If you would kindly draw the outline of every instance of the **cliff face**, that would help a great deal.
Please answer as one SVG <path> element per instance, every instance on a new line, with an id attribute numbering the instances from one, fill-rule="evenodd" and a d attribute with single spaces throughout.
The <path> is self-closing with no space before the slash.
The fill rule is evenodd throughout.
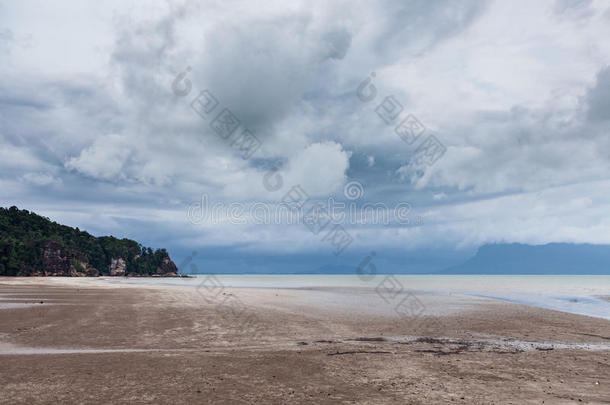
<path id="1" fill-rule="evenodd" d="M 110 265 L 109 272 L 111 276 L 124 276 L 126 271 L 126 264 L 124 259 L 122 258 L 117 258 L 115 259 L 111 259 L 111 263 Z"/>
<path id="2" fill-rule="evenodd" d="M 60 244 L 56 242 L 47 242 L 44 247 L 43 256 L 43 262 L 42 275 L 49 276 L 66 276 L 70 275 L 70 261 L 68 257 L 62 254 Z"/>
<path id="3" fill-rule="evenodd" d="M 178 269 L 174 262 L 167 257 L 162 260 L 162 261 L 161 265 L 159 269 L 160 270 L 160 274 L 171 274 L 175 275 L 178 273 Z"/>
<path id="4" fill-rule="evenodd" d="M 153 250 L 143 246 L 132 240 L 109 237 L 95 237 L 78 229 L 61 225 L 30 212 L 12 207 L 8 209 L 0 208 L 0 276 L 97 276 L 101 275 L 118 276 L 177 276 L 178 269 L 164 249 Z"/>
<path id="5" fill-rule="evenodd" d="M 41 270 L 33 270 L 28 273 L 22 273 L 22 275 L 37 276 L 45 276 L 96 277 L 100 275 L 99 271 L 91 266 L 87 261 L 78 261 L 73 254 L 68 254 L 63 252 L 59 243 L 51 241 L 45 244 L 43 252 L 43 265 Z M 128 273 L 127 268 L 127 263 L 125 258 L 119 257 L 117 258 L 112 258 L 107 270 L 101 273 L 104 275 L 115 276 L 138 275 Z M 153 274 L 164 276 L 176 276 L 178 272 L 177 267 L 169 257 L 165 257 L 156 269 Z M 133 259 L 138 260 L 141 256 L 138 255 Z"/>

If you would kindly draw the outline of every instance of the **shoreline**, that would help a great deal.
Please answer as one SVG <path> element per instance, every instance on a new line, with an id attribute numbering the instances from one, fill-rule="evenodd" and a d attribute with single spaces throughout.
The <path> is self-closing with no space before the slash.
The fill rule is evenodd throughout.
<path id="1" fill-rule="evenodd" d="M 461 296 L 467 299 L 486 299 L 520 304 L 538 308 L 548 309 L 610 320 L 610 301 L 604 298 L 609 290 L 603 285 L 610 285 L 610 276 L 590 276 L 575 282 L 565 283 L 565 279 L 554 276 L 532 276 L 539 283 L 530 285 L 529 279 L 518 276 L 497 276 L 490 278 L 451 275 L 447 276 L 427 275 L 389 275 L 391 282 L 400 283 L 407 289 L 419 295 L 434 294 L 441 298 L 448 296 Z M 195 287 L 207 277 L 211 277 L 218 283 L 228 287 L 240 288 L 281 289 L 298 289 L 318 291 L 331 291 L 335 289 L 348 290 L 374 290 L 378 285 L 380 278 L 375 282 L 362 282 L 357 275 L 313 275 L 305 276 L 283 275 L 245 275 L 205 274 L 187 280 L 185 284 Z M 144 277 L 135 279 L 108 279 L 109 283 L 118 284 L 140 283 L 150 286 L 161 281 Z M 172 281 L 164 284 L 172 286 Z"/>

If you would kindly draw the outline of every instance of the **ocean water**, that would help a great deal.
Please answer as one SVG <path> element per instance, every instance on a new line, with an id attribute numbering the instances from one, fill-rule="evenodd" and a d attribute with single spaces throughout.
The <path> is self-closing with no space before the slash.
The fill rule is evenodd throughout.
<path id="1" fill-rule="evenodd" d="M 290 289 L 308 290 L 319 299 L 334 302 L 332 295 L 340 293 L 344 299 L 352 291 L 377 291 L 380 287 L 389 286 L 412 292 L 425 300 L 426 305 L 440 308 L 453 306 L 459 309 L 468 304 L 474 305 L 477 301 L 490 299 L 518 303 L 543 308 L 603 318 L 610 320 L 610 275 L 405 275 L 378 275 L 366 280 L 362 279 L 357 275 L 262 275 L 258 274 L 234 275 L 213 275 L 204 274 L 189 278 L 179 278 L 175 279 L 159 278 L 107 279 L 111 283 L 157 284 L 191 286 L 195 288 L 205 282 L 209 282 L 212 276 L 222 287 L 241 288 Z M 358 300 L 352 300 L 349 305 L 358 305 Z"/>

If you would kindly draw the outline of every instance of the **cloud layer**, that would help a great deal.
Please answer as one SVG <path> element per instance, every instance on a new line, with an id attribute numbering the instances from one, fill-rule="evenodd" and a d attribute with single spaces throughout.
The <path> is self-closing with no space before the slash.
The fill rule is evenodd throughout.
<path id="1" fill-rule="evenodd" d="M 538 2 L 386 0 L 379 2 L 274 1 L 255 6 L 245 1 L 218 2 L 158 1 L 144 7 L 138 2 L 113 1 L 98 5 L 66 0 L 62 7 L 29 0 L 0 4 L 0 183 L 3 205 L 18 205 L 97 233 L 113 233 L 180 249 L 221 246 L 252 252 L 315 252 L 324 250 L 324 243 L 303 226 L 196 225 L 187 222 L 187 207 L 205 194 L 223 202 L 278 204 L 291 186 L 300 185 L 311 197 L 349 202 L 342 191 L 347 182 L 357 180 L 365 189 L 357 204 L 410 202 L 414 223 L 383 226 L 345 225 L 359 250 L 465 249 L 493 241 L 538 243 L 568 241 L 610 243 L 607 190 L 610 165 L 610 63 L 610 8 L 602 1 L 542 1 Z M 413 168 L 421 141 L 433 134 L 447 151 L 432 165 Z M 410 113 L 426 128 L 418 141 L 410 144 L 400 137 L 395 126 Z M 224 140 L 212 121 L 225 107 L 239 123 L 234 135 Z M 234 138 L 245 132 L 254 135 L 261 146 L 246 160 Z M 190 104 L 205 90 L 219 105 L 209 114 L 198 114 Z M 363 89 L 375 89 L 372 101 L 362 101 L 355 90 L 368 78 Z M 391 95 L 401 113 L 395 117 L 381 103 Z M 281 187 L 265 186 L 270 170 L 281 178 Z M 171 85 L 182 72 L 179 88 L 178 94 Z"/>

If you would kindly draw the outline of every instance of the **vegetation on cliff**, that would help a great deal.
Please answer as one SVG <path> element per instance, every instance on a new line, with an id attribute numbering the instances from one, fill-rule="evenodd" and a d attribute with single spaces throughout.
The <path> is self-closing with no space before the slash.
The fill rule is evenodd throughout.
<path id="1" fill-rule="evenodd" d="M 14 207 L 7 208 L 0 207 L 0 276 L 27 276 L 31 275 L 82 276 L 111 275 L 169 275 L 177 273 L 177 269 L 165 249 L 153 250 L 129 239 L 118 239 L 111 236 L 95 237 L 84 231 L 59 224 L 37 214 Z"/>

